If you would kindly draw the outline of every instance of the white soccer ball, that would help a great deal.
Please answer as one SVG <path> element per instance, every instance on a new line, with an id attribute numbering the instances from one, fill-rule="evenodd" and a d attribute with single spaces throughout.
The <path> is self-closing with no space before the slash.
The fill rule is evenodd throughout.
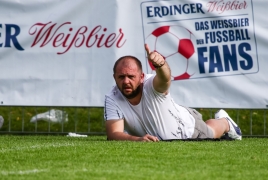
<path id="1" fill-rule="evenodd" d="M 152 50 L 161 54 L 168 63 L 171 69 L 172 80 L 179 80 L 188 79 L 196 73 L 198 69 L 197 56 L 195 45 L 196 40 L 193 34 L 187 29 L 181 26 L 177 26 L 162 26 L 156 29 L 150 34 L 146 37 L 146 42 Z M 155 71 L 155 69 L 149 61 L 148 61 L 152 71 Z"/>

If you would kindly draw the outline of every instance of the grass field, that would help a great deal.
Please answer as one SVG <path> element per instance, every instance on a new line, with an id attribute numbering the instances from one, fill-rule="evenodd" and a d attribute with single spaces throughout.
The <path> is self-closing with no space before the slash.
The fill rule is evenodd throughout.
<path id="1" fill-rule="evenodd" d="M 191 180 L 195 179 L 202 180 L 217 179 L 256 180 L 267 179 L 268 175 L 268 139 L 264 138 L 245 138 L 241 141 L 180 141 L 149 143 L 137 142 L 124 142 L 106 141 L 106 136 L 91 136 L 84 138 L 60 136 L 24 136 L 0 135 L 0 180 L 13 180 L 23 179 L 28 180 L 73 179 L 113 179 L 111 180 L 126 179 L 184 179 Z"/>

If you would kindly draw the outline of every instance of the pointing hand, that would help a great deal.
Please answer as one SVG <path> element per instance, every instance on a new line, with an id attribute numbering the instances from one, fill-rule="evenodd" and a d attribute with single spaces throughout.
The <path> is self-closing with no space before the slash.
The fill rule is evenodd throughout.
<path id="1" fill-rule="evenodd" d="M 148 60 L 152 63 L 155 68 L 159 68 L 163 66 L 165 64 L 165 60 L 159 53 L 155 52 L 150 52 L 149 46 L 146 43 L 145 45 L 145 49 L 147 53 Z"/>

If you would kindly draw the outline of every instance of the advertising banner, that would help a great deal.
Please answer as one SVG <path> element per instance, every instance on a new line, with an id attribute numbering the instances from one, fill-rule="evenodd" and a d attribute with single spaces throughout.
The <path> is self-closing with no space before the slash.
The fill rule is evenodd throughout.
<path id="1" fill-rule="evenodd" d="M 104 96 L 114 84 L 112 69 L 115 61 L 123 55 L 133 55 L 140 59 L 145 73 L 155 73 L 154 67 L 147 62 L 144 44 L 148 44 L 151 50 L 160 53 L 168 63 L 171 68 L 172 79 L 171 92 L 174 99 L 178 104 L 191 107 L 232 108 L 268 108 L 268 65 L 267 56 L 268 38 L 266 34 L 268 29 L 268 21 L 265 17 L 268 1 L 258 0 L 202 0 L 198 1 L 186 0 L 167 0 L 151 1 L 137 0 L 133 1 L 119 0 L 57 0 L 41 0 L 37 1 L 29 0 L 20 1 L 10 0 L 0 0 L 0 105 L 31 106 L 103 106 Z"/>

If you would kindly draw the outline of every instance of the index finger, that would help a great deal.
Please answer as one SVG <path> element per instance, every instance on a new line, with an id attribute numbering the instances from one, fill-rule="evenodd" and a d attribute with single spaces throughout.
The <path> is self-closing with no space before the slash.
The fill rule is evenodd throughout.
<path id="1" fill-rule="evenodd" d="M 145 49 L 147 53 L 148 58 L 149 57 L 150 51 L 150 49 L 148 45 L 146 43 L 145 45 Z"/>

